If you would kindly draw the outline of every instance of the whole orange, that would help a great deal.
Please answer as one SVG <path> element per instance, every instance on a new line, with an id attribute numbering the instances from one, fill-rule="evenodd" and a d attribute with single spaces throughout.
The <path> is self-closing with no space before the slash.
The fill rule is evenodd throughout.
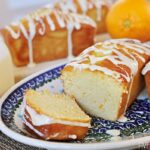
<path id="1" fill-rule="evenodd" d="M 138 39 L 144 42 L 150 40 L 150 2 L 147 0 L 118 0 L 112 7 L 107 17 L 106 22 L 108 30 L 108 31 L 113 38 L 133 38 Z"/>

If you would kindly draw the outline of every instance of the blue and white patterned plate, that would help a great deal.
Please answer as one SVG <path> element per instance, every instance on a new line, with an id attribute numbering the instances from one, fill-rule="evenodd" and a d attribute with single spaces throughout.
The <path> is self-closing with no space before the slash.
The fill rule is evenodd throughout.
<path id="1" fill-rule="evenodd" d="M 89 150 L 104 149 L 112 149 L 130 147 L 143 146 L 140 144 L 147 144 L 150 140 L 150 102 L 148 99 L 145 91 L 143 91 L 137 99 L 131 106 L 127 111 L 125 115 L 126 120 L 119 120 L 115 122 L 108 121 L 100 118 L 92 117 L 92 127 L 90 128 L 88 133 L 84 140 L 80 141 L 60 142 L 44 141 L 36 138 L 31 135 L 26 131 L 22 122 L 21 110 L 22 106 L 23 94 L 26 89 L 31 88 L 40 91 L 44 89 L 51 90 L 49 91 L 59 93 L 63 92 L 63 87 L 60 79 L 59 79 L 62 69 L 65 65 L 58 65 L 57 67 L 51 68 L 35 74 L 25 79 L 17 84 L 13 87 L 2 97 L 2 101 L 0 113 L 1 113 L 0 123 L 0 127 L 1 131 L 10 137 L 16 140 L 29 145 L 45 148 L 52 149 L 62 149 L 60 150 L 66 149 L 70 150 L 71 149 L 85 149 Z"/>

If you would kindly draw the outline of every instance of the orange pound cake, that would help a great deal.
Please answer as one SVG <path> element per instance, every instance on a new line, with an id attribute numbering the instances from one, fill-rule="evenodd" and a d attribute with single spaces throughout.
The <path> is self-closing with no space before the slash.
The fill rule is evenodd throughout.
<path id="1" fill-rule="evenodd" d="M 105 22 L 107 14 L 109 10 L 109 8 L 112 4 L 112 1 L 110 0 L 62 0 L 57 3 L 53 6 L 59 10 L 67 12 L 72 12 L 81 14 L 86 15 L 93 19 L 96 22 L 97 26 L 97 33 L 101 33 L 106 32 L 106 26 Z"/>
<path id="2" fill-rule="evenodd" d="M 149 98 L 150 100 L 150 62 L 148 62 L 142 71 L 142 73 L 144 76 L 146 84 L 146 87 Z"/>
<path id="3" fill-rule="evenodd" d="M 96 116 L 101 117 L 105 119 L 114 121 L 118 119 L 127 109 L 130 105 L 135 99 L 144 86 L 143 77 L 141 74 L 142 69 L 150 57 L 150 47 L 136 40 L 126 39 L 115 39 L 113 40 L 109 40 L 102 43 L 99 43 L 89 48 L 84 51 L 73 61 L 65 66 L 65 67 L 62 71 L 62 75 L 61 77 L 63 81 L 64 87 L 65 92 L 69 95 L 75 97 L 79 105 L 89 114 Z"/>
<path id="4" fill-rule="evenodd" d="M 83 112 L 74 99 L 66 95 L 62 94 L 53 94 L 47 91 L 39 92 L 37 92 L 31 89 L 26 91 L 24 98 L 24 124 L 32 131 L 37 135 L 43 139 L 48 140 L 71 140 L 82 139 L 85 137 L 89 127 L 90 127 L 90 117 Z"/>
<path id="5" fill-rule="evenodd" d="M 14 64 L 17 66 L 23 66 L 27 65 L 32 66 L 36 63 L 63 58 L 75 56 L 94 43 L 94 37 L 96 30 L 96 26 L 95 22 L 91 19 L 89 17 L 72 13 L 61 12 L 57 10 L 53 10 L 49 8 L 43 8 L 34 13 L 27 16 L 18 22 L 13 23 L 9 26 L 6 26 L 1 32 L 7 45 L 10 50 Z"/>

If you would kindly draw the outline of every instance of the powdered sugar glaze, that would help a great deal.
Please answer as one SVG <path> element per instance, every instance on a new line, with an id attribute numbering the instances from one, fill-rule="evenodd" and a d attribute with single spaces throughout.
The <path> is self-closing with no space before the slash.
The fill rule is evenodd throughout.
<path id="1" fill-rule="evenodd" d="M 111 76 L 116 79 L 120 82 L 122 82 L 121 76 L 122 77 L 129 83 L 129 85 L 127 99 L 124 112 L 125 114 L 130 98 L 131 90 L 134 79 L 138 71 L 139 65 L 139 61 L 143 62 L 144 63 L 146 62 L 144 54 L 150 55 L 150 49 L 147 45 L 143 44 L 136 40 L 126 39 L 117 39 L 113 40 L 108 40 L 102 43 L 99 43 L 89 48 L 84 51 L 76 58 L 70 63 L 66 66 L 71 66 L 75 69 L 81 70 L 82 72 L 82 69 L 88 69 L 92 71 L 98 71 L 102 72 L 107 75 Z M 122 71 L 116 71 L 112 69 L 107 66 L 103 66 L 102 67 L 101 62 L 105 60 L 109 61 L 121 70 Z M 126 66 L 131 71 L 127 71 L 121 65 Z M 129 52 L 129 50 L 131 51 L 133 52 Z"/>
<path id="2" fill-rule="evenodd" d="M 103 43 L 99 43 L 87 49 L 83 52 L 82 52 L 80 56 L 75 59 L 74 60 L 74 61 L 67 65 L 69 66 L 73 66 L 74 68 L 85 69 L 89 69 L 92 71 L 98 70 L 106 74 L 118 79 L 121 76 L 129 83 L 136 74 L 138 70 L 138 62 L 137 58 L 144 63 L 146 61 L 143 55 L 144 54 L 150 55 L 150 48 L 146 45 L 141 43 L 137 40 L 125 39 L 117 39 L 115 40 L 108 40 Z M 108 60 L 115 65 L 121 69 L 123 73 L 112 70 L 106 66 L 104 67 L 96 64 L 104 60 Z M 123 67 L 122 69 L 120 65 L 123 65 L 129 68 L 131 73 L 127 72 Z M 83 62 L 87 60 L 89 60 L 89 64 Z M 122 46 L 121 50 L 119 49 L 118 45 Z M 132 49 L 132 53 L 129 52 L 128 49 Z M 102 56 L 96 56 L 97 54 Z"/>
<path id="3" fill-rule="evenodd" d="M 145 75 L 150 71 L 150 62 L 148 62 L 142 71 L 142 74 Z"/>
<path id="4" fill-rule="evenodd" d="M 43 19 L 47 18 L 46 19 L 47 24 L 48 24 L 51 31 L 55 31 L 56 29 L 56 22 L 54 22 L 51 16 L 52 13 L 55 16 L 57 23 L 58 24 L 60 28 L 66 28 L 68 32 L 68 58 L 72 58 L 73 54 L 72 53 L 73 44 L 72 46 L 72 34 L 74 29 L 79 30 L 80 30 L 81 26 L 81 24 L 87 24 L 92 26 L 96 29 L 96 25 L 94 21 L 88 17 L 84 16 L 77 15 L 77 14 L 61 12 L 57 10 L 51 10 L 51 8 L 47 7 L 44 8 L 32 14 L 27 16 L 24 18 L 28 23 L 28 25 L 29 29 L 27 29 L 21 21 L 11 24 L 11 26 L 6 26 L 6 30 L 8 30 L 13 38 L 16 39 L 18 39 L 21 35 L 22 34 L 26 39 L 28 43 L 29 55 L 29 62 L 28 66 L 34 66 L 33 51 L 32 42 L 37 32 L 42 36 L 46 33 L 46 25 Z M 36 23 L 40 24 L 40 27 L 36 33 L 36 27 L 37 29 Z M 13 26 L 15 26 L 19 27 L 18 31 L 13 30 Z"/>
<path id="5" fill-rule="evenodd" d="M 78 9 L 77 6 L 78 4 L 82 12 L 80 12 L 84 15 L 86 15 L 88 11 L 89 10 L 93 8 L 96 8 L 96 19 L 97 21 L 101 21 L 102 17 L 102 6 L 104 6 L 104 5 L 109 7 L 110 4 L 111 6 L 111 1 L 107 0 L 108 1 L 104 0 L 64 0 L 60 1 L 61 2 L 54 4 L 57 5 L 53 7 L 57 7 L 57 8 L 66 12 L 72 12 L 77 13 Z"/>

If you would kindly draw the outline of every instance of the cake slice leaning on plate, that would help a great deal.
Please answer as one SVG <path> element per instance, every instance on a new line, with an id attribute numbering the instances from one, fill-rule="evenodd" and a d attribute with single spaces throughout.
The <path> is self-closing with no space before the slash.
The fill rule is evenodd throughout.
<path id="1" fill-rule="evenodd" d="M 144 66 L 150 57 L 150 49 L 147 45 L 143 44 L 136 40 L 124 39 L 109 40 L 102 43 L 99 43 L 87 49 L 73 61 L 65 66 L 65 67 L 62 71 L 62 75 L 61 77 L 63 81 L 64 87 L 65 92 L 69 95 L 75 97 L 79 105 L 88 113 L 95 116 L 101 117 L 105 119 L 114 121 L 118 119 L 121 115 L 125 113 L 127 109 L 130 105 L 135 99 L 143 88 L 144 84 L 143 76 L 141 75 L 141 71 Z"/>
<path id="2" fill-rule="evenodd" d="M 25 92 L 24 101 L 25 106 L 24 107 L 24 124 L 31 130 L 36 134 L 43 139 L 48 140 L 68 140 L 83 139 L 85 136 L 90 126 L 90 117 L 83 112 L 74 99 L 66 95 L 62 94 L 53 94 L 47 91 L 40 92 L 36 92 L 36 91 L 30 89 Z"/>

